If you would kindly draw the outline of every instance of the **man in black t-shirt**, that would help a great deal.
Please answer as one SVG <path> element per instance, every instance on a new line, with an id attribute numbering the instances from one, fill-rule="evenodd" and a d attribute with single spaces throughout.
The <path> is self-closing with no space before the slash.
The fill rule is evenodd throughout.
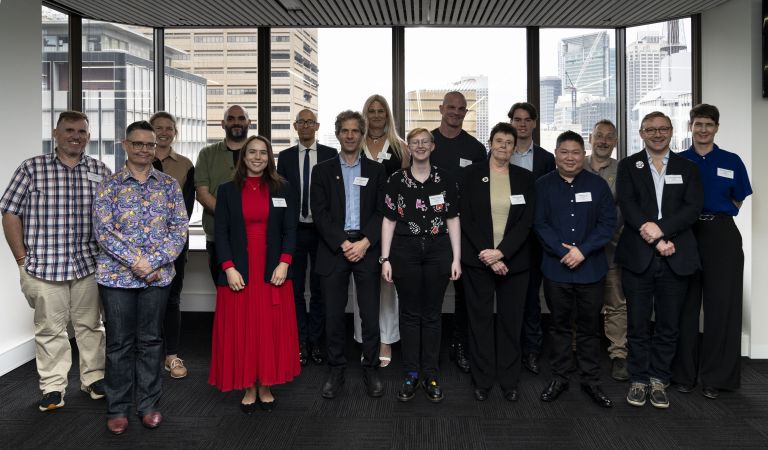
<path id="1" fill-rule="evenodd" d="M 456 91 L 451 91 L 446 94 L 440 107 L 441 119 L 441 125 L 432 131 L 434 138 L 435 148 L 430 158 L 432 164 L 458 177 L 460 169 L 479 161 L 486 159 L 486 150 L 484 145 L 474 137 L 462 129 L 464 118 L 467 112 L 467 103 L 463 93 Z M 470 369 L 470 363 L 466 353 L 467 345 L 467 314 L 463 286 L 460 279 L 454 282 L 454 322 L 452 340 L 450 351 L 450 357 L 462 371 L 468 373 Z"/>

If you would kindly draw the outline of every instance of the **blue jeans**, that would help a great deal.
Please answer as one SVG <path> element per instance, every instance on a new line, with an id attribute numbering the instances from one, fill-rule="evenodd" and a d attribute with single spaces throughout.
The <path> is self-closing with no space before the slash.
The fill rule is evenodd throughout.
<path id="1" fill-rule="evenodd" d="M 162 337 L 162 324 L 170 287 L 151 287 L 134 289 L 114 288 L 99 285 L 99 291 L 104 308 L 106 335 L 105 391 L 107 402 L 107 414 L 109 418 L 124 416 L 128 416 L 135 390 L 137 405 L 137 413 L 141 416 L 157 410 L 161 392 L 161 374 L 164 357 L 164 349 Z"/>

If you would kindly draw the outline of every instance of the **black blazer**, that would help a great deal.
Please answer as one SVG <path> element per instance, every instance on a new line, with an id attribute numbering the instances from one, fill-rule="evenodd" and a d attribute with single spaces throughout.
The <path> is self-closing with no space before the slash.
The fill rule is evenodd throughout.
<path id="1" fill-rule="evenodd" d="M 462 172 L 460 180 L 460 215 L 462 235 L 461 263 L 473 267 L 486 267 L 477 256 L 482 250 L 493 248 L 493 225 L 491 215 L 490 182 L 489 175 L 490 169 L 488 161 L 481 161 L 465 168 Z M 535 191 L 533 174 L 525 169 L 509 164 L 510 195 L 524 195 L 525 204 L 511 205 L 502 240 L 496 248 L 504 254 L 503 261 L 512 273 L 528 270 L 530 266 L 530 247 L 528 238 L 533 220 Z"/>
<path id="2" fill-rule="evenodd" d="M 533 171 L 534 181 L 544 175 L 555 169 L 555 160 L 554 155 L 534 143 L 533 150 Z"/>
<path id="3" fill-rule="evenodd" d="M 675 246 L 675 253 L 667 258 L 670 266 L 675 273 L 682 276 L 694 273 L 700 266 L 696 241 L 691 228 L 698 218 L 703 206 L 703 191 L 698 168 L 696 164 L 670 151 L 666 175 L 682 175 L 683 184 L 665 184 L 661 203 L 662 219 L 658 220 L 658 210 L 653 179 L 650 165 L 647 160 L 647 154 L 644 150 L 620 161 L 617 172 L 616 191 L 617 199 L 625 224 L 616 249 L 615 262 L 624 268 L 635 273 L 643 273 L 649 266 L 656 251 L 654 245 L 649 244 L 640 236 L 639 229 L 644 222 L 656 222 L 664 234 L 664 239 L 671 240 Z"/>
<path id="4" fill-rule="evenodd" d="M 300 211 L 302 180 L 300 179 L 300 162 L 298 144 L 280 152 L 278 157 L 277 166 L 277 172 L 289 182 L 295 194 L 296 204 Z M 317 164 L 327 160 L 338 156 L 337 150 L 331 147 L 325 146 L 317 143 Z M 303 156 L 302 154 L 301 164 L 303 164 Z"/>
<path id="5" fill-rule="evenodd" d="M 217 193 L 217 200 L 215 212 L 215 241 L 218 264 L 231 260 L 247 284 L 249 275 L 246 231 L 242 208 L 242 197 L 241 192 L 232 180 L 220 186 Z M 270 190 L 269 216 L 267 221 L 265 282 L 269 283 L 273 272 L 279 263 L 280 256 L 284 253 L 293 255 L 296 245 L 296 232 L 298 220 L 298 209 L 292 189 L 288 183 L 283 183 L 282 187 L 277 191 Z M 287 207 L 274 207 L 273 198 L 285 198 Z M 226 274 L 222 271 L 219 276 L 218 285 L 227 286 Z M 291 278 L 290 265 L 287 278 Z"/>
<path id="6" fill-rule="evenodd" d="M 338 264 L 344 264 L 346 260 L 339 246 L 347 239 L 344 229 L 346 201 L 344 185 L 339 156 L 316 165 L 313 169 L 311 180 L 310 199 L 310 206 L 315 225 L 321 238 L 321 242 L 318 246 L 316 272 L 321 275 L 329 275 Z M 360 188 L 360 213 L 361 233 L 370 240 L 371 245 L 362 261 L 357 263 L 372 271 L 379 271 L 380 240 L 383 215 L 383 193 L 386 177 L 384 166 L 380 163 L 368 159 L 362 154 L 361 159 L 361 176 L 369 179 L 367 185 Z"/>

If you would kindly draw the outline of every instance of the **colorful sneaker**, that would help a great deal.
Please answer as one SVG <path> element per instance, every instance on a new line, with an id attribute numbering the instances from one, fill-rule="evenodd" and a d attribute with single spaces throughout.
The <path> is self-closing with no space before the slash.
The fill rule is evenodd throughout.
<path id="1" fill-rule="evenodd" d="M 430 378 L 424 381 L 423 386 L 428 400 L 434 403 L 438 403 L 442 401 L 444 397 L 443 393 L 438 381 L 434 377 L 430 377 Z"/>
<path id="2" fill-rule="evenodd" d="M 53 392 L 45 393 L 42 398 L 38 403 L 39 410 L 43 412 L 60 408 L 64 406 L 63 393 L 61 392 L 55 391 Z"/>
<path id="3" fill-rule="evenodd" d="M 81 391 L 82 391 L 89 395 L 92 399 L 96 400 L 101 399 L 105 397 L 104 383 L 103 379 L 94 382 L 89 386 L 81 384 Z"/>

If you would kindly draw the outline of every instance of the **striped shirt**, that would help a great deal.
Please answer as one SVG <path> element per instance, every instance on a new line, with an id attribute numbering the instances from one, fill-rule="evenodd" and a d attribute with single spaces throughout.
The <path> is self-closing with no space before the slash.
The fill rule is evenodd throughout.
<path id="1" fill-rule="evenodd" d="M 20 216 L 23 224 L 24 243 L 27 253 L 24 269 L 34 277 L 50 281 L 63 281 L 82 278 L 95 272 L 98 247 L 92 231 L 91 207 L 99 183 L 111 173 L 104 163 L 82 154 L 80 161 L 72 169 L 61 162 L 55 153 L 46 155 L 40 155 L 26 160 L 16 170 L 8 187 L 0 200 L 0 212 Z"/>

